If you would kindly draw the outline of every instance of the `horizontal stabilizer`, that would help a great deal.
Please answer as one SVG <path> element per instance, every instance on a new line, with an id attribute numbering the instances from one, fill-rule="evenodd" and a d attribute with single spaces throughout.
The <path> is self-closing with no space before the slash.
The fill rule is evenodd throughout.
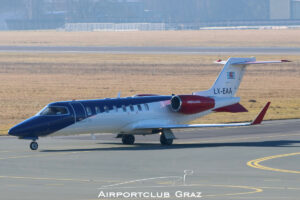
<path id="1" fill-rule="evenodd" d="M 231 63 L 233 65 L 243 65 L 258 64 L 263 64 L 278 63 L 292 62 L 293 61 L 285 60 L 280 60 L 278 61 L 250 61 Z M 224 64 L 224 66 L 227 62 L 228 61 L 224 61 L 219 59 L 220 60 L 218 60 L 213 63 L 220 64 Z"/>
<path id="2" fill-rule="evenodd" d="M 277 63 L 292 62 L 288 60 L 281 60 L 279 61 L 257 61 L 243 62 L 232 63 L 232 65 L 243 65 L 258 64 L 266 64 L 273 63 Z"/>
<path id="3" fill-rule="evenodd" d="M 248 112 L 248 110 L 240 104 L 238 103 L 235 104 L 223 107 L 213 110 L 213 111 L 218 112 L 228 112 L 235 113 L 244 112 Z"/>

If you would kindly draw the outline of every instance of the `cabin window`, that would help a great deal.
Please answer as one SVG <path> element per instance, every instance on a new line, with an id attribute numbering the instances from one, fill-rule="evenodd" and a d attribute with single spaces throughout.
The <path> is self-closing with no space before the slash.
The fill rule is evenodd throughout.
<path id="1" fill-rule="evenodd" d="M 90 107 L 86 107 L 86 111 L 88 116 L 92 115 L 92 111 Z"/>
<path id="2" fill-rule="evenodd" d="M 96 114 L 101 113 L 101 111 L 99 107 L 97 105 L 95 108 Z"/>
<path id="3" fill-rule="evenodd" d="M 40 115 L 49 116 L 50 115 L 65 115 L 69 114 L 69 112 L 67 108 L 66 107 L 56 106 L 49 106 L 47 107 L 41 111 Z"/>
<path id="4" fill-rule="evenodd" d="M 118 112 L 118 110 L 117 106 L 113 106 L 113 109 L 116 111 L 114 112 Z"/>
<path id="5" fill-rule="evenodd" d="M 109 111 L 109 107 L 108 106 L 104 106 L 104 110 L 107 114 Z"/>
<path id="6" fill-rule="evenodd" d="M 145 109 L 148 111 L 149 111 L 149 107 L 148 104 L 144 104 Z"/>
<path id="7" fill-rule="evenodd" d="M 126 106 L 124 105 L 123 104 L 122 108 L 125 113 L 126 111 Z"/>
<path id="8" fill-rule="evenodd" d="M 142 111 L 142 109 L 141 105 L 137 105 L 138 110 L 141 111 Z"/>
<path id="9" fill-rule="evenodd" d="M 134 107 L 135 106 L 131 105 L 129 106 L 131 111 L 133 112 L 134 111 Z"/>

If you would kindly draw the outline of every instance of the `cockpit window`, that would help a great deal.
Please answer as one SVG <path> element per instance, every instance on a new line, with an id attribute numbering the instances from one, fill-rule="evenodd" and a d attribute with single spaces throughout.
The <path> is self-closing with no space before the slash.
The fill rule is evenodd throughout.
<path id="1" fill-rule="evenodd" d="M 69 113 L 67 108 L 66 107 L 50 106 L 48 107 L 47 107 L 39 113 L 41 114 L 39 115 L 65 115 Z"/>

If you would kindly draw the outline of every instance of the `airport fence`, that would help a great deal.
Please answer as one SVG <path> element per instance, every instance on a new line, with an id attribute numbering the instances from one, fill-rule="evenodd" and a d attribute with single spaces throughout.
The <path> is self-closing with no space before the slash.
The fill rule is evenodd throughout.
<path id="1" fill-rule="evenodd" d="M 136 31 L 134 30 L 139 31 L 163 30 L 167 29 L 165 23 L 66 23 L 65 26 L 65 31 Z"/>

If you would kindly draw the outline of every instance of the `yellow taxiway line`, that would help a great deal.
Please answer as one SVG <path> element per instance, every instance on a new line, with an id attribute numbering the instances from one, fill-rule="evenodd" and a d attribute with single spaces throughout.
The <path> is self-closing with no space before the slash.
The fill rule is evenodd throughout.
<path id="1" fill-rule="evenodd" d="M 300 152 L 294 152 L 296 153 L 283 154 L 271 156 L 260 158 L 247 162 L 247 165 L 254 168 L 265 170 L 276 171 L 276 172 L 291 173 L 300 174 L 300 171 L 294 170 L 290 170 L 274 168 L 269 167 L 261 165 L 260 163 L 264 161 L 270 160 L 272 159 L 286 157 L 291 156 L 300 155 Z"/>

